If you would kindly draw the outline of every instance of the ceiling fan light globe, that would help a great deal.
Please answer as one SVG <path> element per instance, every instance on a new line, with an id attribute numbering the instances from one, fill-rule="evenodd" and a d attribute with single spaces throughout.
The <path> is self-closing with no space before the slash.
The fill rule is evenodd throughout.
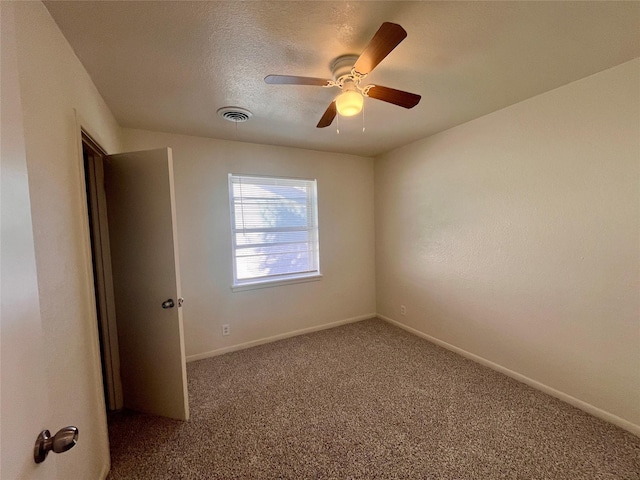
<path id="1" fill-rule="evenodd" d="M 362 110 L 363 102 L 363 96 L 359 92 L 352 90 L 346 91 L 337 96 L 335 100 L 338 113 L 343 116 L 353 116 L 357 114 Z"/>

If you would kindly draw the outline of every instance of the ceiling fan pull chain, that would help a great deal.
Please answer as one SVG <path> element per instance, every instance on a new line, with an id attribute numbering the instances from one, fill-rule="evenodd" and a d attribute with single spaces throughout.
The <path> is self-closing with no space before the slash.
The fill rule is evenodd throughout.
<path id="1" fill-rule="evenodd" d="M 364 134 L 365 130 L 365 108 L 364 103 L 363 101 L 362 112 L 362 131 Z"/>
<path id="2" fill-rule="evenodd" d="M 336 115 L 337 132 L 337 134 L 340 134 L 339 127 L 339 121 L 340 115 Z"/>

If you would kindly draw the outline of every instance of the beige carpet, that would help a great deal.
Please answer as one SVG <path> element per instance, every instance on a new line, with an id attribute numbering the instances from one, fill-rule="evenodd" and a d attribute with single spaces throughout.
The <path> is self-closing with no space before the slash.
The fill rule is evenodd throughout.
<path id="1" fill-rule="evenodd" d="M 132 413 L 110 415 L 112 464 L 111 479 L 470 479 L 640 479 L 640 439 L 622 430 L 511 379 L 378 320 L 373 319 L 188 364 L 191 421 L 181 422 Z"/>

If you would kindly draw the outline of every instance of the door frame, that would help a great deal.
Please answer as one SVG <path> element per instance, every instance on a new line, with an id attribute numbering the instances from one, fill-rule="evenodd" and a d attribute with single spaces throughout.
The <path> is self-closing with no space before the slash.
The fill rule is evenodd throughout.
<path id="1" fill-rule="evenodd" d="M 83 149 L 83 136 L 95 144 L 97 154 L 104 156 L 103 168 L 107 165 L 108 152 L 99 148 L 99 144 L 115 144 L 119 146 L 118 138 L 110 138 L 111 142 L 103 142 L 87 127 L 88 123 L 84 120 L 82 115 L 74 108 L 76 122 L 74 136 L 76 140 L 77 175 L 78 185 L 77 194 L 80 200 L 79 219 L 82 229 L 82 237 L 79 241 L 84 251 L 85 262 L 85 290 L 84 295 L 88 302 L 89 312 L 86 328 L 90 338 L 87 346 L 90 351 L 94 376 L 94 391 L 100 401 L 101 407 L 96 415 L 100 417 L 103 433 L 108 445 L 107 410 L 106 405 L 109 398 L 106 398 L 102 370 L 102 361 L 98 320 L 97 284 L 94 274 L 93 254 L 90 230 L 90 210 L 86 179 L 87 179 Z M 183 326 L 180 310 L 178 308 L 182 363 L 182 394 L 184 398 L 184 413 L 172 418 L 188 420 L 189 416 Z M 111 358 L 118 358 L 120 365 L 126 369 L 129 365 L 122 365 L 117 342 L 118 338 L 115 314 L 111 316 L 112 327 L 107 328 L 112 339 L 110 342 Z M 175 208 L 171 209 L 176 275 L 179 280 L 179 267 Z M 124 391 L 120 373 L 121 368 L 112 368 L 119 383 L 119 397 L 115 406 L 118 410 L 124 408 Z M 173 178 L 171 155 L 171 149 L 167 147 L 169 158 L 169 177 Z M 169 182 L 169 191 L 172 203 L 175 202 L 175 193 L 172 182 Z M 110 303 L 115 306 L 115 292 L 111 289 Z M 107 206 L 106 192 L 102 181 L 102 191 L 104 195 L 104 205 Z M 111 237 L 107 228 L 101 229 L 107 238 Z M 176 295 L 180 297 L 181 293 L 178 280 Z M 108 217 L 104 215 L 104 223 L 108 226 Z M 112 274 L 110 275 L 111 285 L 114 286 Z M 108 266 L 112 272 L 112 264 L 110 260 Z M 110 296 L 108 290 L 105 296 Z M 132 154 L 141 152 L 128 152 Z M 115 336 L 110 332 L 116 332 Z"/>
<path id="2" fill-rule="evenodd" d="M 120 378 L 119 352 L 117 342 L 117 328 L 114 314 L 110 316 L 107 329 L 110 333 L 110 355 L 112 362 L 112 367 L 117 374 L 111 377 L 118 380 L 113 385 L 113 404 L 105 397 L 104 382 L 110 379 L 103 379 L 102 368 L 103 359 L 101 354 L 98 307 L 96 300 L 98 293 L 94 275 L 93 260 L 94 255 L 91 238 L 89 199 L 87 195 L 87 188 L 83 144 L 85 137 L 90 140 L 97 151 L 104 155 L 108 154 L 100 145 L 105 143 L 100 141 L 100 136 L 87 127 L 88 123 L 78 111 L 74 109 L 76 124 L 75 132 L 77 149 L 77 161 L 80 191 L 80 200 L 81 211 L 80 220 L 82 224 L 83 235 L 82 242 L 85 253 L 86 277 L 86 292 L 90 305 L 89 329 L 92 339 L 92 351 L 94 359 L 95 383 L 94 388 L 102 402 L 103 407 L 100 416 L 104 415 L 104 436 L 108 438 L 106 415 L 107 408 L 115 410 L 123 409 L 123 393 Z M 114 304 L 113 291 L 111 287 L 110 304 Z M 108 229 L 103 230 L 108 238 Z M 107 221 L 106 215 L 103 220 L 105 225 Z M 117 365 L 112 361 L 117 358 Z M 108 297 L 109 291 L 103 293 Z M 110 272 L 110 257 L 108 263 Z M 102 259 L 103 265 L 106 260 Z M 114 336 L 111 332 L 115 332 Z"/>
<path id="3" fill-rule="evenodd" d="M 105 399 L 108 410 L 119 410 L 123 408 L 123 392 L 120 374 L 120 363 L 111 262 L 106 201 L 104 186 L 103 158 L 107 155 L 105 150 L 82 128 L 83 157 L 87 192 L 95 292 L 98 330 L 100 339 L 102 371 L 105 390 Z M 87 151 L 87 159 L 84 158 L 85 147 Z"/>

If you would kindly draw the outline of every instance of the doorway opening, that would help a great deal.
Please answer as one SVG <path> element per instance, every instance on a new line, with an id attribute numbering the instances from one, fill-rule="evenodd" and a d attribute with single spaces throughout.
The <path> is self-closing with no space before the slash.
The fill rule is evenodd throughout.
<path id="1" fill-rule="evenodd" d="M 103 161 L 106 154 L 105 150 L 86 133 L 82 130 L 82 145 L 89 224 L 95 292 L 103 384 L 105 403 L 108 411 L 119 410 L 123 408 L 123 395 L 120 374 L 120 364 L 111 263 L 111 257 L 108 227 L 106 197 L 104 185 L 104 172 Z"/>
<path id="2" fill-rule="evenodd" d="M 84 130 L 81 137 L 87 201 L 88 239 L 91 245 L 97 324 L 99 335 L 105 402 L 108 411 L 127 409 L 184 420 L 189 418 L 181 295 L 178 256 L 172 150 L 168 148 L 108 155 Z"/>

